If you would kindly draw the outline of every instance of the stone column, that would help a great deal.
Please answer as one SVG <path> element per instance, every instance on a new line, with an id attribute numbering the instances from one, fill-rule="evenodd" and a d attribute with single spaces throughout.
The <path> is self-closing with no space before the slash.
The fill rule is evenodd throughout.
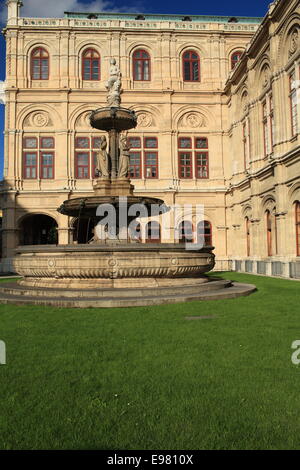
<path id="1" fill-rule="evenodd" d="M 119 151 L 118 140 L 119 136 L 117 130 L 113 129 L 109 131 L 109 152 L 111 159 L 111 179 L 115 179 L 117 178 L 118 166 L 118 149 Z"/>

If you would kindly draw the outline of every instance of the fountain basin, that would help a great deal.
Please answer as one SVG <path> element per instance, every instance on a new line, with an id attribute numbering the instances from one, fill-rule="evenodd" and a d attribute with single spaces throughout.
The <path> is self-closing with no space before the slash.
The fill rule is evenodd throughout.
<path id="1" fill-rule="evenodd" d="M 90 122 L 92 127 L 97 129 L 109 132 L 113 129 L 119 132 L 131 129 L 137 127 L 137 118 L 134 111 L 130 110 L 126 108 L 118 107 L 104 107 L 96 110 L 92 112 L 90 118 Z"/>
<path id="2" fill-rule="evenodd" d="M 185 282 L 191 285 L 191 278 L 196 278 L 198 283 L 203 274 L 214 268 L 215 258 L 212 252 L 213 247 L 205 247 L 196 251 L 186 250 L 184 244 L 156 244 L 130 243 L 111 246 L 103 244 L 99 245 L 65 245 L 25 246 L 17 248 L 13 263 L 15 271 L 23 277 L 22 285 L 62 288 L 72 288 L 121 287 L 144 287 L 174 285 L 182 286 Z"/>

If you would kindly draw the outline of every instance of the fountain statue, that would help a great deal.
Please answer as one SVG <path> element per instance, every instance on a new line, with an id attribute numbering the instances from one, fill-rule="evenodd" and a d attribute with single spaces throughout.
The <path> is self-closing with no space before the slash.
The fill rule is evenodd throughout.
<path id="1" fill-rule="evenodd" d="M 203 276 L 215 266 L 213 247 L 209 246 L 198 247 L 188 251 L 184 243 L 142 243 L 137 228 L 139 224 L 137 217 L 145 217 L 141 212 L 136 213 L 132 210 L 138 204 L 147 211 L 151 210 L 151 216 L 161 217 L 168 209 L 160 199 L 146 196 L 136 196 L 129 177 L 130 149 L 127 137 L 127 131 L 137 126 L 137 119 L 134 111 L 121 107 L 121 73 L 114 57 L 110 62 L 110 76 L 107 82 L 107 106 L 99 108 L 92 112 L 90 118 L 91 126 L 107 134 L 101 136 L 96 165 L 96 177 L 93 184 L 93 194 L 85 197 L 77 197 L 72 194 L 58 209 L 61 214 L 77 220 L 77 231 L 84 220 L 89 228 L 93 228 L 93 236 L 84 243 L 70 243 L 66 245 L 53 245 L 21 246 L 17 248 L 13 263 L 15 271 L 24 277 L 11 290 L 12 300 L 7 293 L 7 301 L 15 302 L 16 295 L 33 303 L 67 306 L 99 307 L 117 306 L 144 305 L 210 298 L 225 298 L 249 293 L 254 289 L 247 287 L 237 289 L 231 282 Z M 108 213 L 111 213 L 113 224 L 107 223 Z M 0 287 L 0 296 L 3 300 Z"/>

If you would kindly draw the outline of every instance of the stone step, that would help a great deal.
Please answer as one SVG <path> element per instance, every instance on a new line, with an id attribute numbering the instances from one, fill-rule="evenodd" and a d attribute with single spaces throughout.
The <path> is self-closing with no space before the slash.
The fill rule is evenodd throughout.
<path id="1" fill-rule="evenodd" d="M 241 296 L 245 296 L 250 294 L 256 290 L 255 285 L 247 284 L 233 283 L 232 286 L 214 291 L 199 292 L 192 294 L 188 294 L 184 292 L 179 292 L 175 295 L 167 295 L 163 294 L 159 296 L 154 296 L 153 293 L 148 292 L 148 296 L 142 298 L 132 297 L 122 298 L 115 296 L 101 298 L 95 297 L 85 298 L 75 297 L 71 298 L 55 297 L 47 297 L 10 295 L 0 290 L 0 303 L 4 304 L 25 305 L 41 305 L 70 308 L 99 308 L 122 307 L 147 306 L 152 305 L 169 304 L 183 302 L 203 300 L 218 300 L 234 298 Z"/>
<path id="2" fill-rule="evenodd" d="M 0 292 L 10 295 L 17 296 L 44 297 L 75 298 L 94 298 L 113 297 L 115 296 L 119 298 L 128 297 L 138 298 L 148 296 L 151 291 L 151 296 L 172 295 L 177 295 L 178 290 L 187 294 L 194 294 L 227 288 L 231 286 L 231 281 L 225 280 L 215 280 L 213 279 L 208 282 L 200 284 L 184 285 L 178 288 L 178 286 L 168 286 L 152 288 L 126 288 L 121 288 L 83 289 L 61 289 L 33 287 L 27 287 L 13 283 L 5 283 L 5 285 L 0 287 Z"/>

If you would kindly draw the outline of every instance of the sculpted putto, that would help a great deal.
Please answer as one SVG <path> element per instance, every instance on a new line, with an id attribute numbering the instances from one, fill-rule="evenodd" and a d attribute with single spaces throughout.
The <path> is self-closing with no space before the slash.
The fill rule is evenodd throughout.
<path id="1" fill-rule="evenodd" d="M 107 102 L 109 107 L 119 107 L 121 102 L 121 73 L 118 66 L 116 65 L 116 61 L 113 57 L 110 61 L 111 66 L 110 67 L 110 75 L 109 79 L 106 84 L 106 88 L 108 91 Z"/>

